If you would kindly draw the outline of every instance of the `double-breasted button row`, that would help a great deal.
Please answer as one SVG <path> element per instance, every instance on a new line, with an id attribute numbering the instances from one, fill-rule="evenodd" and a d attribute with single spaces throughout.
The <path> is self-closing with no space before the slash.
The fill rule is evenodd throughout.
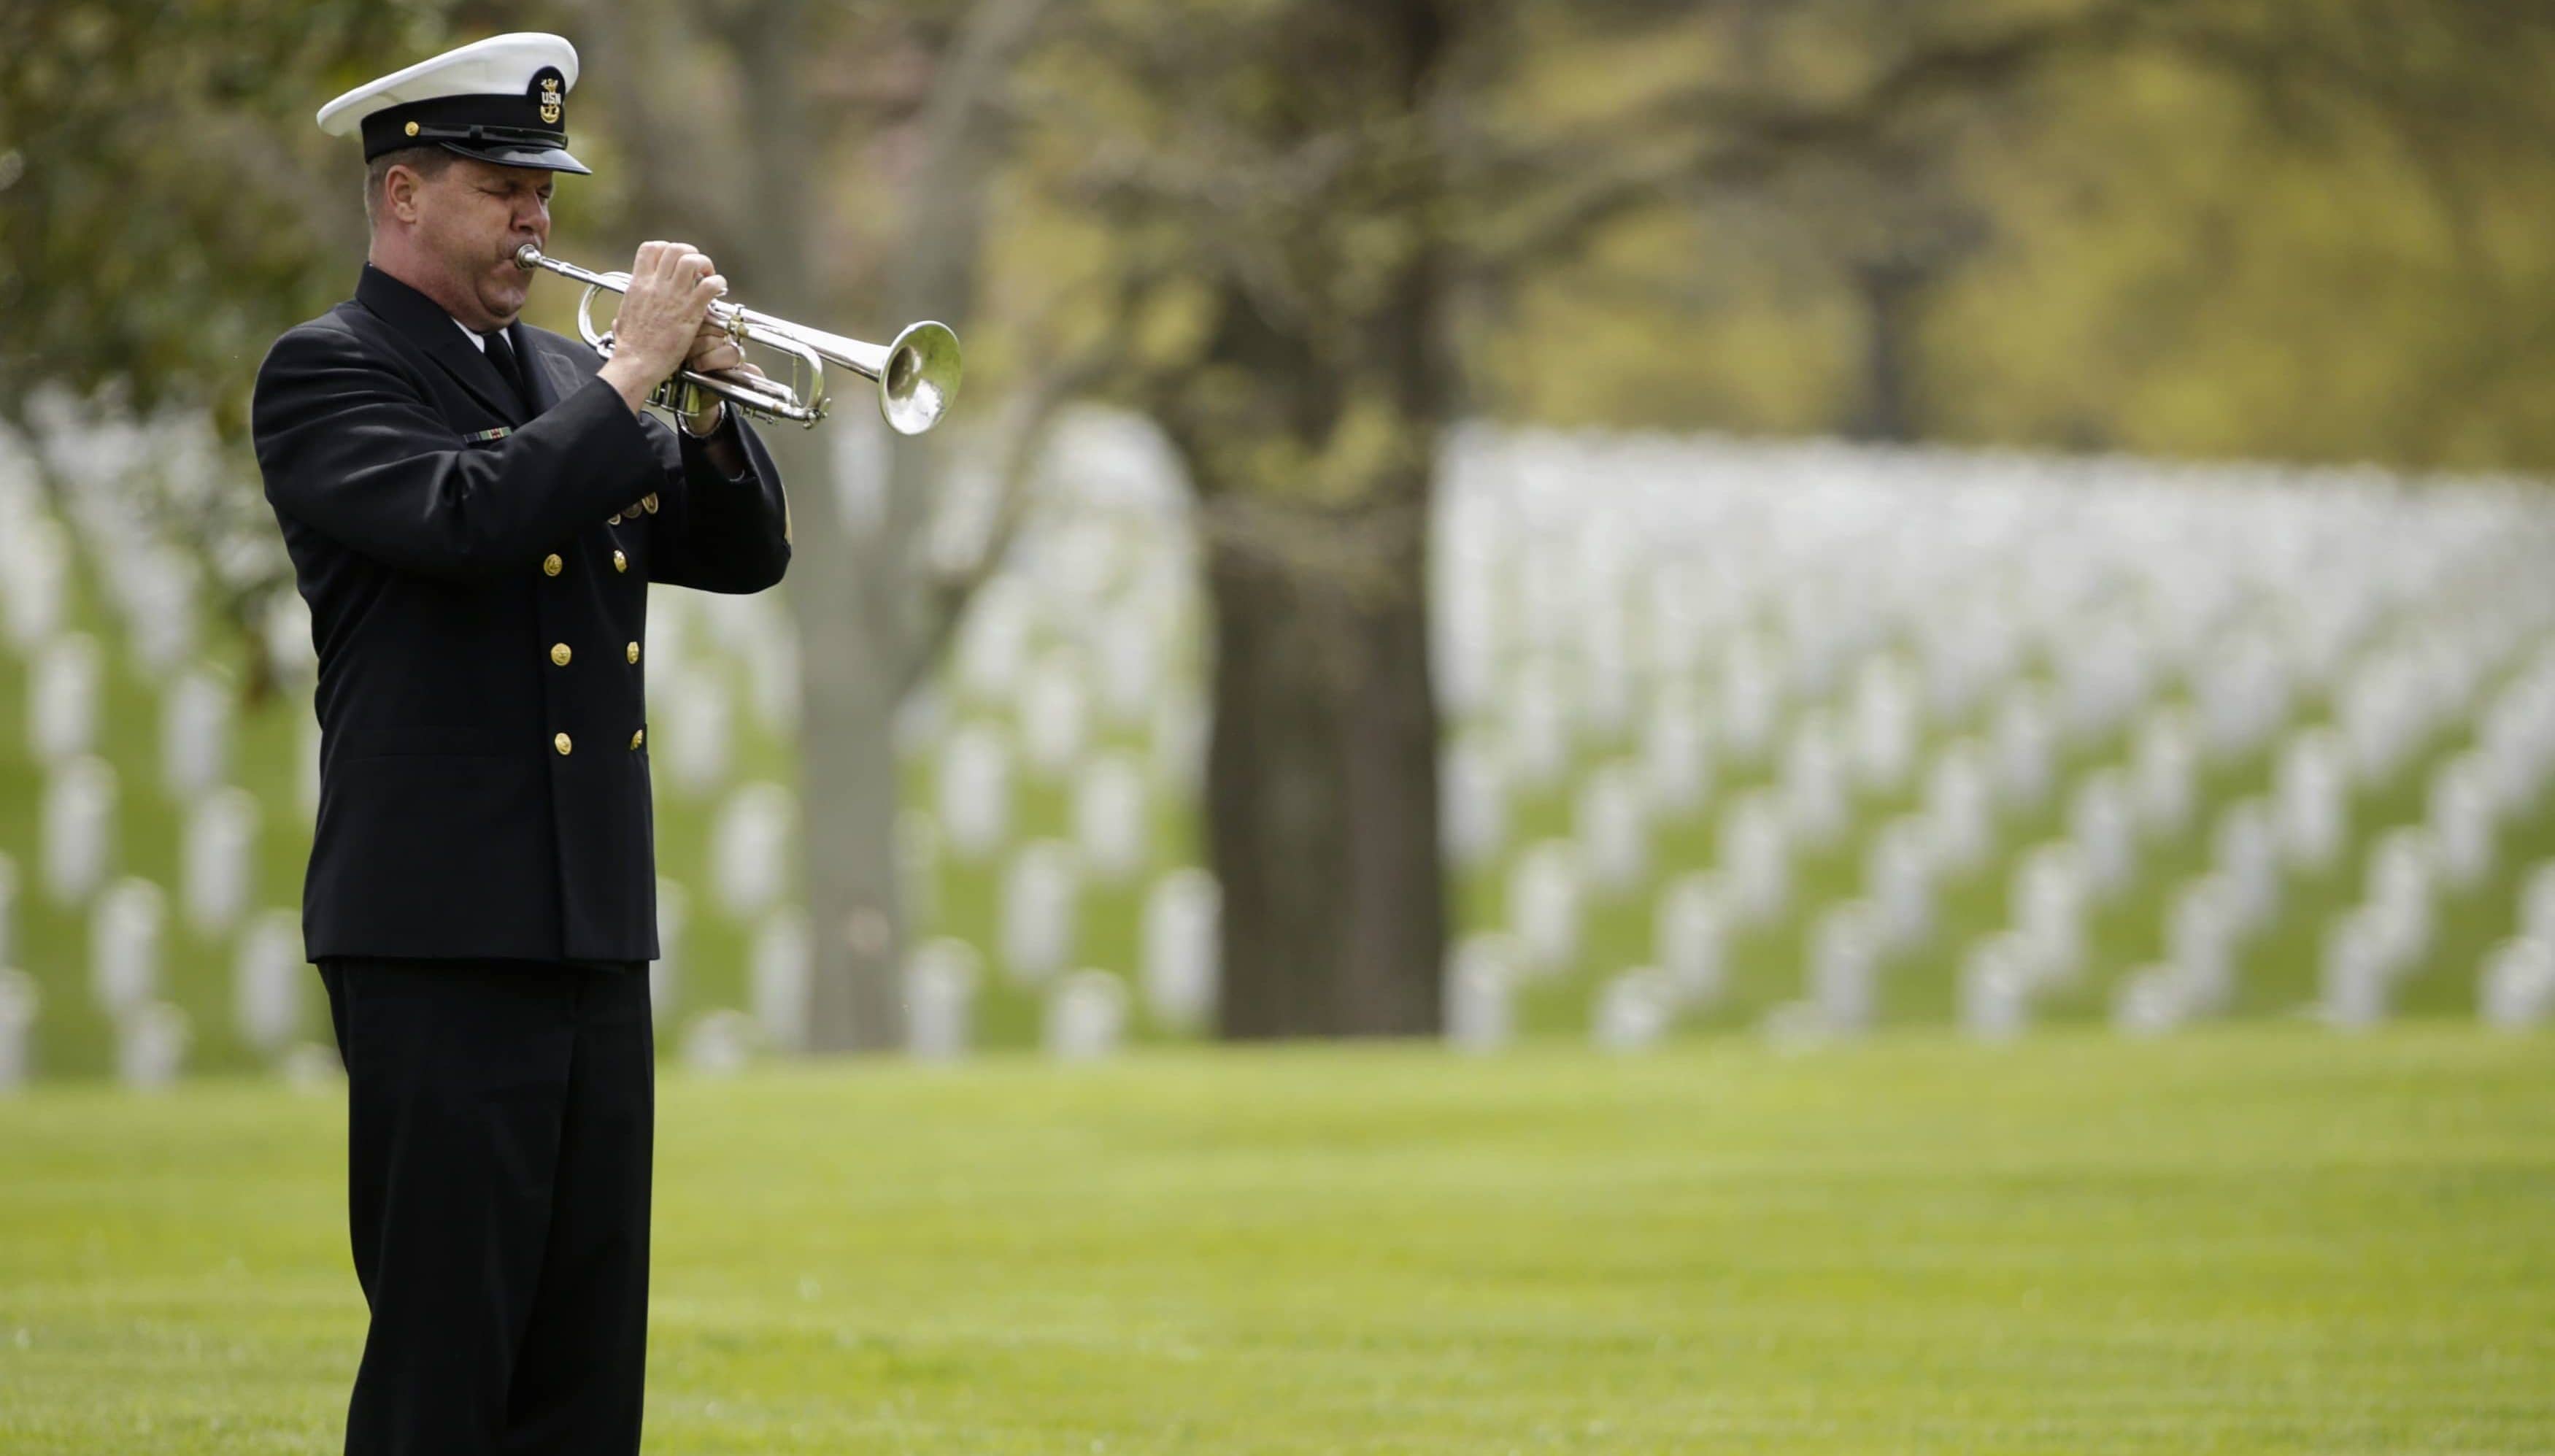
<path id="1" fill-rule="evenodd" d="M 568 644 L 561 642 L 552 645 L 548 652 L 549 659 L 555 666 L 563 667 L 570 665 L 573 660 L 573 651 Z M 643 654 L 641 644 L 634 640 L 625 644 L 625 656 L 628 663 L 635 666 L 640 662 Z"/>
<path id="2" fill-rule="evenodd" d="M 573 744 L 569 734 L 561 732 L 554 735 L 552 743 L 557 754 L 563 757 L 571 754 Z M 629 741 L 629 749 L 635 751 L 643 747 L 645 734 L 644 727 L 634 731 Z"/>
<path id="3" fill-rule="evenodd" d="M 546 575 L 555 577 L 562 573 L 564 562 L 560 554 L 553 552 L 547 554 L 542 563 L 542 568 Z M 628 568 L 628 558 L 623 550 L 615 549 L 612 554 L 613 565 L 616 572 L 626 572 Z"/>

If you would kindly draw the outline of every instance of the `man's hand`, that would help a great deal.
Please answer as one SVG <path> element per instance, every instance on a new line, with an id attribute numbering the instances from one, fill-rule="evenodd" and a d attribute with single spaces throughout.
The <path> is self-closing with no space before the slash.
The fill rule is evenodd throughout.
<path id="1" fill-rule="evenodd" d="M 762 371 L 746 361 L 741 347 L 719 323 L 705 316 L 683 363 L 683 368 L 697 373 L 762 377 Z M 701 408 L 685 418 L 686 427 L 696 435 L 707 435 L 723 419 L 723 402 L 714 394 L 695 390 Z"/>
<path id="2" fill-rule="evenodd" d="M 651 241 L 641 246 L 630 270 L 631 278 L 613 325 L 614 352 L 600 373 L 636 411 L 643 408 L 650 393 L 689 357 L 702 330 L 709 304 L 726 291 L 726 283 L 705 255 L 681 242 Z"/>

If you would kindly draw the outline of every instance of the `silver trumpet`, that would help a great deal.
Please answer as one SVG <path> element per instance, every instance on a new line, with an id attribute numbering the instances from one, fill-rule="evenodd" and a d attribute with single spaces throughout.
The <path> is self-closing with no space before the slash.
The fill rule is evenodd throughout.
<path id="1" fill-rule="evenodd" d="M 721 376 L 682 368 L 651 397 L 660 407 L 688 412 L 680 393 L 706 390 L 758 418 L 811 426 L 826 415 L 830 402 L 824 393 L 823 368 L 833 362 L 877 383 L 880 412 L 890 427 L 903 434 L 918 434 L 934 426 L 954 399 L 963 373 L 955 332 L 937 321 L 919 321 L 907 326 L 885 347 L 817 330 L 738 305 L 713 301 L 708 314 L 739 344 L 758 343 L 791 358 L 791 378 L 786 381 L 743 374 Z M 515 250 L 514 261 L 524 270 L 545 269 L 587 285 L 578 309 L 578 329 L 588 344 L 609 357 L 613 342 L 611 331 L 596 329 L 590 313 L 598 292 L 626 293 L 631 279 L 627 272 L 596 273 L 546 255 L 528 242 Z"/>

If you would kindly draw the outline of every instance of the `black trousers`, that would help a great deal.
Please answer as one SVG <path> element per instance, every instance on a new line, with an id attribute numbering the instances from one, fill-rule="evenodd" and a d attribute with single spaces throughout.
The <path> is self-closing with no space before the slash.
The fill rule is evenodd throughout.
<path id="1" fill-rule="evenodd" d="M 654 1107 L 654 1040 L 645 968 L 332 958 L 319 965 L 349 1087 L 349 1203 L 354 1267 L 372 1314 L 347 1421 L 347 1456 L 633 1456 L 641 1447 Z"/>

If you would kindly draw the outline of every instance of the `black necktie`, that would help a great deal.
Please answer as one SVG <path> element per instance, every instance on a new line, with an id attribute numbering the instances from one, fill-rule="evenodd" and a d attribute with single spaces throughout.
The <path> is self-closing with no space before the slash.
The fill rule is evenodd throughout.
<path id="1" fill-rule="evenodd" d="M 529 419 L 532 413 L 532 396 L 506 330 L 501 328 L 484 333 L 487 357 L 512 389 L 523 414 Z"/>

